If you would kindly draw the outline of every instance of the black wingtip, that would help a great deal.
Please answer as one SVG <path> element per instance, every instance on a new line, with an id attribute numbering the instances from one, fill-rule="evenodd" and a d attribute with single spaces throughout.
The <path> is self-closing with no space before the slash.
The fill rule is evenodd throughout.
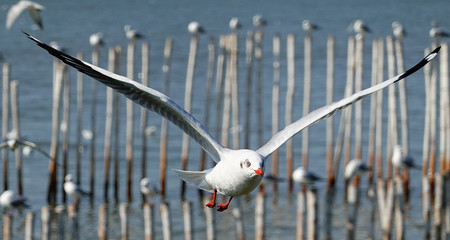
<path id="1" fill-rule="evenodd" d="M 407 77 L 415 72 L 424 66 L 429 62 L 435 57 L 436 57 L 438 53 L 440 50 L 441 46 L 439 46 L 430 53 L 416 65 L 409 69 L 401 75 L 400 75 L 396 81 Z"/>

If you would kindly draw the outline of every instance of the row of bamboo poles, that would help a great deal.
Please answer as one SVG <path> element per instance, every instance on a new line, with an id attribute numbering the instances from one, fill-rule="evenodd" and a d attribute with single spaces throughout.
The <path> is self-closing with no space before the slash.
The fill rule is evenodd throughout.
<path id="1" fill-rule="evenodd" d="M 406 98 L 404 80 L 398 84 L 401 119 L 401 127 L 397 126 L 396 84 L 388 89 L 388 119 L 386 140 L 383 145 L 383 93 L 376 93 L 371 98 L 369 132 L 368 163 L 371 168 L 368 175 L 368 194 L 370 202 L 378 202 L 379 217 L 384 239 L 391 237 L 391 214 L 395 212 L 396 239 L 402 239 L 404 235 L 404 203 L 408 200 L 409 175 L 406 170 L 400 177 L 398 169 L 393 169 L 390 159 L 392 155 L 392 147 L 400 142 L 404 149 L 408 151 L 409 142 Z M 450 137 L 448 125 L 448 46 L 443 43 L 441 52 L 440 73 L 440 94 L 437 93 L 438 66 L 434 64 L 425 66 L 426 105 L 422 171 L 423 185 L 423 215 L 426 222 L 425 238 L 430 238 L 433 221 L 435 235 L 448 234 L 448 230 L 443 231 L 443 224 L 449 224 L 444 215 L 448 218 L 448 197 L 444 187 L 448 187 L 448 173 L 450 169 Z M 218 51 L 216 55 L 216 43 L 212 39 L 208 44 L 208 65 L 205 99 L 211 98 L 214 74 L 216 75 L 217 119 L 221 119 L 216 136 L 220 136 L 223 145 L 235 148 L 241 147 L 238 128 L 240 124 L 238 88 L 238 35 L 234 33 L 220 38 Z M 343 111 L 337 136 L 333 136 L 333 118 L 327 119 L 327 170 L 328 178 L 325 231 L 326 238 L 331 239 L 332 204 L 340 165 L 344 166 L 351 159 L 352 137 L 352 118 L 354 110 L 354 158 L 362 158 L 362 105 L 358 103 Z M 55 60 L 54 65 L 54 98 L 52 112 L 52 135 L 50 153 L 48 203 L 53 206 L 57 204 L 57 184 L 58 165 L 62 165 L 62 176 L 67 175 L 69 114 L 69 81 L 66 66 Z M 263 32 L 248 32 L 245 46 L 246 86 L 245 111 L 243 132 L 244 136 L 244 147 L 249 147 L 251 122 L 256 121 L 258 146 L 262 145 L 263 119 L 262 93 L 263 51 Z M 105 202 L 109 200 L 110 170 L 112 164 L 114 196 L 118 200 L 119 174 L 119 111 L 117 94 L 108 88 L 107 93 L 104 151 L 104 174 L 103 194 Z M 387 36 L 386 41 L 376 38 L 372 43 L 372 85 L 385 79 L 384 72 L 385 48 L 387 55 L 388 77 L 392 77 L 397 73 L 403 72 L 403 49 L 400 41 Z M 307 234 L 309 239 L 317 239 L 319 234 L 317 218 L 318 214 L 318 192 L 313 188 L 297 193 L 298 214 L 297 239 L 303 239 Z M 362 89 L 364 37 L 350 37 L 348 44 L 347 82 L 345 96 Z M 285 125 L 291 123 L 296 76 L 295 71 L 295 35 L 287 35 L 287 88 L 285 106 Z M 279 124 L 281 41 L 281 36 L 273 36 L 274 69 L 272 97 L 272 113 L 273 133 L 277 132 Z M 133 147 L 133 105 L 127 100 L 126 134 L 127 190 L 127 202 L 132 201 Z M 355 239 L 359 200 L 359 178 L 352 182 L 345 182 L 346 198 L 348 205 L 348 239 Z M 95 81 L 91 81 L 92 100 L 91 113 L 92 139 L 90 163 L 90 192 L 94 195 L 96 165 L 95 167 L 96 118 L 98 114 L 96 106 L 97 87 Z M 308 113 L 311 87 L 312 50 L 312 36 L 305 36 L 303 114 Z M 167 120 L 162 119 L 160 145 L 160 180 L 161 206 L 165 205 L 167 164 Z M 186 78 L 185 109 L 190 112 L 191 100 L 199 36 L 195 35 L 191 40 Z M 327 103 L 333 102 L 334 62 L 335 45 L 333 36 L 327 39 Z M 257 194 L 255 205 L 255 235 L 259 240 L 264 238 L 265 193 Z M 3 82 L 2 135 L 8 133 L 9 65 L 4 64 Z M 165 93 L 169 96 L 173 39 L 167 39 L 165 44 L 163 70 Z M 145 129 L 147 125 L 147 111 L 141 110 L 140 128 L 142 145 L 141 156 L 141 177 L 146 177 L 147 162 Z M 77 80 L 77 146 L 81 146 L 82 106 L 83 79 L 80 73 Z M 288 192 L 293 193 L 292 173 L 294 168 L 293 144 L 290 140 L 286 145 L 286 173 Z M 122 47 L 114 47 L 109 50 L 108 70 L 119 72 Z M 148 84 L 149 46 L 146 42 L 142 46 L 142 83 Z M 66 129 L 62 142 L 62 164 L 58 161 L 61 90 L 64 109 L 62 117 Z M 133 78 L 135 42 L 131 42 L 127 48 L 127 77 Z M 302 133 L 302 164 L 305 169 L 308 165 L 309 134 L 306 128 Z M 181 169 L 187 169 L 189 138 L 184 134 L 181 155 Z M 23 194 L 22 186 L 20 152 L 15 151 L 19 194 Z M 8 162 L 7 151 L 3 151 L 4 189 L 8 189 Z M 272 159 L 272 175 L 279 176 L 279 152 L 274 152 Z M 439 172 L 436 172 L 436 143 L 437 137 L 436 126 L 440 126 Z M 206 100 L 204 124 L 210 129 L 211 101 Z M 77 150 L 76 177 L 79 184 L 81 173 L 81 154 Z M 18 112 L 13 106 L 13 128 L 19 133 Z M 16 97 L 17 85 L 11 84 L 11 104 Z M 92 56 L 93 63 L 98 64 L 99 49 L 94 49 Z M 437 111 L 436 103 L 440 95 L 440 123 L 436 121 Z M 203 152 L 199 169 L 206 169 L 206 156 Z M 250 108 L 256 108 L 257 118 L 251 119 Z M 185 200 L 185 185 L 181 183 L 181 198 Z M 304 215 L 308 216 L 308 230 L 304 228 Z M 386 158 L 383 162 L 382 145 L 386 146 Z M 279 190 L 276 182 L 273 187 L 274 196 Z M 238 206 L 235 214 L 239 220 L 241 214 Z M 372 215 L 375 222 L 375 203 Z M 436 217 L 431 220 L 432 209 Z M 344 163 L 340 164 L 342 151 Z M 253 85 L 257 90 L 253 97 Z M 186 217 L 184 227 L 189 225 Z M 244 229 L 238 223 L 237 229 Z M 229 129 L 233 129 L 231 139 Z M 63 193 L 63 203 L 67 199 Z M 401 138 L 397 133 L 401 129 Z M 376 233 L 373 228 L 370 234 Z"/>

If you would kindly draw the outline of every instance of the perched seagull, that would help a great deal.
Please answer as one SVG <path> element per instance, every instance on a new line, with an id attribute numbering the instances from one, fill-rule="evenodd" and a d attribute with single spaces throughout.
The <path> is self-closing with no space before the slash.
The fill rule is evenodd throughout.
<path id="1" fill-rule="evenodd" d="M 442 38 L 446 38 L 450 36 L 450 34 L 447 32 L 446 32 L 439 27 L 437 21 L 433 21 L 432 20 L 431 25 L 432 26 L 429 32 L 430 37 L 438 41 Z"/>
<path id="2" fill-rule="evenodd" d="M 2 143 L 0 143 L 0 149 L 8 147 L 9 149 L 13 151 L 19 147 L 19 145 L 27 146 L 32 148 L 36 150 L 44 155 L 48 158 L 50 159 L 50 155 L 40 148 L 34 143 L 28 141 L 20 140 L 16 138 L 12 138 Z"/>
<path id="3" fill-rule="evenodd" d="M 90 35 L 89 42 L 92 47 L 99 48 L 103 46 L 104 44 L 103 37 L 103 33 L 99 32 Z"/>
<path id="4" fill-rule="evenodd" d="M 240 30 L 242 27 L 242 26 L 238 18 L 236 17 L 234 17 L 230 19 L 229 25 L 230 29 L 234 31 Z"/>
<path id="5" fill-rule="evenodd" d="M 147 178 L 142 178 L 140 182 L 140 189 L 141 193 L 145 196 L 148 202 L 149 202 L 150 198 L 160 193 L 156 185 L 150 183 L 149 179 Z"/>
<path id="6" fill-rule="evenodd" d="M 20 196 L 14 193 L 14 191 L 10 190 L 5 190 L 0 196 L 0 205 L 4 208 L 10 209 L 11 210 L 17 208 L 26 208 L 31 206 L 28 203 L 26 198 L 22 196 Z"/>
<path id="7" fill-rule="evenodd" d="M 127 38 L 131 41 L 137 41 L 137 40 L 142 38 L 144 36 L 141 34 L 136 30 L 132 29 L 130 25 L 125 25 L 124 28 L 125 34 Z"/>
<path id="8" fill-rule="evenodd" d="M 71 197 L 75 204 L 78 204 L 79 200 L 84 196 L 86 196 L 90 195 L 90 193 L 82 189 L 81 188 L 81 187 L 73 182 L 72 181 L 72 176 L 71 174 L 67 174 L 65 177 L 64 188 L 65 193 L 69 196 Z"/>
<path id="9" fill-rule="evenodd" d="M 195 21 L 193 21 L 189 23 L 187 28 L 190 33 L 195 34 L 200 34 L 205 32 L 204 28 L 197 22 Z"/>
<path id="10" fill-rule="evenodd" d="M 365 35 L 365 33 L 370 33 L 371 31 L 368 27 L 364 22 L 363 20 L 358 19 L 354 21 L 349 25 L 348 30 L 350 32 L 354 32 L 358 35 Z"/>
<path id="11" fill-rule="evenodd" d="M 253 15 L 252 21 L 254 25 L 255 26 L 259 28 L 261 28 L 267 25 L 267 21 L 264 19 L 262 15 L 258 14 L 254 16 Z"/>
<path id="12" fill-rule="evenodd" d="M 302 27 L 305 32 L 309 35 L 310 35 L 315 31 L 319 29 L 320 29 L 319 26 L 314 24 L 309 21 L 309 20 L 306 19 L 302 21 Z"/>
<path id="13" fill-rule="evenodd" d="M 349 161 L 345 167 L 344 174 L 345 179 L 348 180 L 352 179 L 354 176 L 363 174 L 369 170 L 369 168 L 366 164 L 365 162 L 364 162 L 360 159 L 353 159 Z"/>
<path id="14" fill-rule="evenodd" d="M 6 28 L 9 30 L 15 21 L 23 11 L 28 10 L 29 13 L 32 19 L 37 25 L 40 29 L 44 29 L 43 28 L 42 20 L 39 12 L 45 9 L 45 7 L 35 2 L 26 0 L 21 0 L 11 7 L 8 11 L 6 21 Z"/>
<path id="15" fill-rule="evenodd" d="M 304 186 L 307 185 L 311 185 L 318 181 L 322 181 L 324 179 L 323 178 L 316 174 L 303 168 L 304 167 L 300 167 L 295 170 L 294 171 L 292 176 L 294 181 Z"/>
<path id="16" fill-rule="evenodd" d="M 402 24 L 397 21 L 394 21 L 392 24 L 393 34 L 396 39 L 403 39 L 407 34 L 402 25 Z"/>
<path id="17" fill-rule="evenodd" d="M 405 167 L 406 169 L 413 168 L 419 169 L 422 167 L 420 166 L 419 166 L 414 163 L 414 159 L 409 155 L 404 154 L 401 146 L 400 145 L 396 145 L 394 148 L 392 158 L 392 162 L 393 166 L 404 169 Z"/>
<path id="18" fill-rule="evenodd" d="M 200 189 L 214 193 L 212 201 L 206 205 L 211 208 L 215 206 L 216 193 L 230 197 L 227 203 L 218 205 L 218 211 L 225 210 L 234 196 L 246 195 L 258 186 L 264 175 L 265 161 L 270 154 L 303 129 L 320 120 L 329 117 L 339 110 L 344 108 L 363 98 L 396 82 L 410 75 L 425 65 L 437 55 L 439 48 L 437 48 L 416 65 L 404 73 L 338 101 L 311 112 L 274 135 L 267 143 L 257 150 L 241 149 L 235 150 L 224 147 L 210 134 L 200 122 L 166 95 L 123 76 L 118 75 L 54 49 L 37 39 L 25 33 L 28 37 L 50 53 L 67 64 L 92 77 L 106 85 L 111 87 L 142 106 L 161 115 L 176 125 L 200 144 L 202 148 L 206 151 L 217 164 L 213 168 L 202 171 L 190 171 L 174 170 L 178 177 Z"/>

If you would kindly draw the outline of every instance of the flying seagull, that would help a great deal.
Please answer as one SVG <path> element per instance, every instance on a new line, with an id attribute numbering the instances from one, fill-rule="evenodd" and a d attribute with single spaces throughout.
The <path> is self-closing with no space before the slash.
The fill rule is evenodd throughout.
<path id="1" fill-rule="evenodd" d="M 45 9 L 45 7 L 35 2 L 26 0 L 21 0 L 11 7 L 8 11 L 6 19 L 6 29 L 10 29 L 13 24 L 18 17 L 27 9 L 32 19 L 37 25 L 40 29 L 44 29 L 43 28 L 42 20 L 39 12 Z"/>
<path id="2" fill-rule="evenodd" d="M 190 171 L 174 170 L 178 177 L 200 189 L 214 193 L 212 200 L 206 205 L 210 208 L 214 207 L 217 193 L 230 197 L 227 203 L 218 205 L 218 211 L 225 210 L 234 196 L 239 196 L 247 194 L 256 188 L 263 178 L 265 161 L 270 154 L 303 129 L 320 120 L 328 117 L 368 95 L 384 88 L 412 74 L 429 62 L 437 55 L 439 48 L 436 49 L 413 67 L 404 73 L 338 101 L 313 111 L 286 127 L 271 138 L 267 143 L 257 150 L 241 149 L 235 150 L 224 147 L 210 134 L 200 122 L 166 95 L 132 80 L 78 59 L 52 48 L 29 34 L 25 33 L 27 37 L 56 57 L 71 66 L 123 94 L 143 107 L 155 112 L 172 122 L 199 143 L 204 150 L 208 153 L 217 164 L 214 168 L 201 171 Z"/>
<path id="3" fill-rule="evenodd" d="M 21 140 L 15 138 L 11 138 L 2 143 L 0 143 L 0 149 L 8 147 L 9 149 L 13 151 L 19 147 L 19 145 L 27 146 L 32 148 L 36 150 L 45 156 L 50 159 L 51 158 L 50 155 L 40 148 L 34 143 L 29 141 Z"/>

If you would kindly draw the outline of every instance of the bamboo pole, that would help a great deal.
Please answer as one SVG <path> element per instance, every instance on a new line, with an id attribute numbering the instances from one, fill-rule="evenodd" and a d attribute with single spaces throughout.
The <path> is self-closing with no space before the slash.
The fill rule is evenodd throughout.
<path id="1" fill-rule="evenodd" d="M 364 58 L 363 54 L 364 50 L 364 39 L 363 35 L 358 35 L 356 39 L 355 54 L 355 91 L 353 92 L 358 92 L 362 90 L 363 72 L 363 62 Z M 362 101 L 359 101 L 354 104 L 355 108 L 355 142 L 354 140 L 355 146 L 354 148 L 355 152 L 354 158 L 358 159 L 362 159 L 362 128 L 363 130 L 362 123 Z M 358 175 L 355 179 L 359 180 Z"/>
<path id="2" fill-rule="evenodd" d="M 434 209 L 434 231 L 436 239 L 440 239 L 442 238 L 443 226 L 443 210 L 444 202 L 443 204 L 444 196 L 443 198 L 444 192 L 444 186 L 443 176 L 439 173 L 438 172 L 435 176 L 435 184 Z"/>
<path id="3" fill-rule="evenodd" d="M 370 112 L 368 146 L 368 165 L 369 169 L 368 173 L 367 190 L 368 193 L 373 190 L 374 163 L 375 155 L 375 142 L 376 136 L 375 134 L 377 126 L 376 123 L 377 113 L 376 109 L 377 105 L 376 99 L 378 95 L 374 94 L 370 96 Z M 378 45 L 379 40 L 375 39 L 372 42 L 372 58 L 371 81 L 371 86 L 376 85 L 378 81 L 377 76 L 378 78 L 378 50 L 379 52 Z"/>
<path id="4" fill-rule="evenodd" d="M 9 96 L 10 74 L 10 64 L 8 63 L 3 64 L 2 87 L 3 91 L 2 92 L 2 133 L 1 137 L 6 140 L 9 126 Z M 2 151 L 3 169 L 3 189 L 5 190 L 9 189 L 9 182 L 8 149 L 4 148 Z"/>
<path id="5" fill-rule="evenodd" d="M 161 185 L 160 187 L 161 197 L 161 201 L 164 201 L 165 197 L 166 178 L 167 166 L 166 168 L 167 154 L 168 128 L 168 121 L 164 118 L 162 118 L 161 128 L 160 149 L 160 181 Z M 170 77 L 171 59 L 172 53 L 173 39 L 167 38 L 165 42 L 164 55 L 164 60 L 163 69 L 165 89 L 164 89 L 166 94 L 169 94 L 170 84 Z"/>
<path id="6" fill-rule="evenodd" d="M 319 209 L 317 190 L 316 188 L 310 188 L 307 192 L 307 204 L 308 214 L 307 218 L 308 234 L 308 239 L 311 240 L 315 240 L 319 239 L 319 233 L 318 218 L 319 214 L 318 209 Z"/>
<path id="7" fill-rule="evenodd" d="M 301 240 L 305 239 L 306 232 L 305 230 L 305 226 L 306 220 L 305 222 L 306 206 L 306 191 L 304 191 L 304 188 L 297 193 L 297 220 L 296 227 L 297 231 L 296 234 L 296 238 L 297 240 Z"/>
<path id="8" fill-rule="evenodd" d="M 238 76 L 237 72 L 238 72 L 237 68 L 238 64 L 238 44 L 237 33 L 232 33 L 230 36 L 230 75 L 231 93 L 232 121 L 232 125 L 233 133 L 232 131 L 233 149 L 240 149 L 240 140 L 239 142 L 240 137 L 239 110 L 239 104 L 238 81 Z"/>
<path id="9" fill-rule="evenodd" d="M 65 218 L 64 214 L 65 208 L 63 205 L 59 205 L 54 208 L 54 211 L 56 215 L 57 233 L 57 238 L 60 239 L 64 239 L 65 231 L 65 223 L 64 218 Z"/>
<path id="10" fill-rule="evenodd" d="M 171 224 L 170 217 L 169 206 L 167 203 L 163 202 L 160 206 L 160 211 L 162 226 L 163 239 L 166 240 L 170 240 L 171 238 Z"/>
<path id="11" fill-rule="evenodd" d="M 81 162 L 83 150 L 83 145 L 81 140 L 82 138 L 83 115 L 83 73 L 77 71 L 77 95 L 76 99 L 77 103 L 77 108 L 76 131 L 76 144 L 77 148 L 76 153 L 76 177 L 77 181 L 81 179 Z M 83 59 L 83 54 L 78 52 L 77 57 L 77 58 L 81 60 Z"/>
<path id="12" fill-rule="evenodd" d="M 56 204 L 57 171 L 57 159 L 59 136 L 59 117 L 60 101 L 62 84 L 62 80 L 63 76 L 62 71 L 64 67 L 63 63 L 62 63 L 55 59 L 54 62 L 54 68 L 55 72 L 53 86 L 53 94 L 52 117 L 52 133 L 50 150 L 50 154 L 51 160 L 49 163 L 49 182 L 47 196 L 47 200 L 49 204 Z"/>
<path id="13" fill-rule="evenodd" d="M 63 135 L 62 148 L 62 159 L 63 165 L 62 176 L 61 174 L 62 180 L 67 175 L 68 171 L 69 144 L 70 124 L 70 81 L 67 66 L 64 65 L 63 74 L 63 112 L 62 121 L 61 125 L 63 126 L 61 130 Z M 61 186 L 61 190 L 63 198 L 63 202 L 65 203 L 67 198 L 64 190 L 63 183 Z"/>
<path id="14" fill-rule="evenodd" d="M 440 62 L 440 108 L 440 148 L 439 146 L 440 152 L 439 160 L 440 162 L 440 172 L 443 176 L 446 172 L 446 155 L 448 151 L 450 151 L 447 147 L 450 144 L 448 142 L 449 114 L 448 110 L 449 106 L 449 88 L 448 83 L 449 79 L 448 45 L 446 42 L 441 45 Z"/>
<path id="15" fill-rule="evenodd" d="M 91 198 L 93 198 L 95 194 L 95 182 L 96 164 L 95 166 L 96 158 L 96 149 L 97 129 L 97 125 L 96 121 L 97 113 L 98 90 L 98 85 L 97 81 L 91 81 L 91 109 L 90 116 L 92 136 L 90 144 L 91 151 L 90 152 L 90 188 Z M 99 49 L 95 48 L 92 53 L 92 64 L 98 66 L 99 64 Z M 77 184 L 80 184 L 80 179 L 77 179 Z"/>
<path id="16" fill-rule="evenodd" d="M 281 72 L 280 68 L 281 62 L 280 56 L 281 40 L 278 34 L 273 37 L 273 53 L 274 57 L 273 68 L 274 73 L 272 95 L 272 136 L 279 132 L 279 100 L 280 78 Z M 278 158 L 279 154 L 277 149 L 272 154 L 272 175 L 276 177 L 278 174 Z M 274 200 L 276 199 L 277 193 L 278 184 L 276 181 L 273 185 L 273 191 L 275 196 Z"/>
<path id="17" fill-rule="evenodd" d="M 128 219 L 128 214 L 129 216 L 128 208 L 128 204 L 126 203 L 121 203 L 119 206 L 119 213 L 121 222 L 120 227 L 121 225 L 121 240 L 125 240 L 129 239 L 129 233 L 128 224 L 129 226 Z"/>
<path id="18" fill-rule="evenodd" d="M 394 178 L 396 191 L 395 194 L 395 223 L 396 235 L 396 239 L 400 240 L 404 239 L 405 231 L 405 226 L 404 207 L 404 201 L 405 203 L 404 196 L 405 196 L 404 189 L 404 185 L 403 181 L 400 176 Z"/>
<path id="19" fill-rule="evenodd" d="M 285 122 L 285 127 L 292 123 L 292 109 L 295 90 L 295 37 L 292 33 L 287 36 L 287 86 L 286 99 Z M 292 173 L 293 171 L 293 143 L 291 139 L 286 142 L 286 164 L 288 188 L 288 192 L 292 195 L 293 187 Z"/>
<path id="20" fill-rule="evenodd" d="M 154 207 L 152 204 L 144 203 L 143 209 L 144 221 L 144 227 L 145 239 L 148 240 L 152 240 L 154 237 Z"/>
<path id="21" fill-rule="evenodd" d="M 265 193 L 261 191 L 257 193 L 255 201 L 255 239 L 257 240 L 261 240 L 265 239 Z"/>
<path id="22" fill-rule="evenodd" d="M 24 239 L 27 240 L 32 240 L 34 235 L 34 230 L 35 226 L 34 215 L 33 211 L 27 211 L 25 222 L 25 234 Z"/>
<path id="23" fill-rule="evenodd" d="M 249 149 L 250 147 L 250 135 L 251 117 L 252 113 L 251 109 L 252 95 L 252 89 L 253 83 L 252 79 L 253 65 L 254 43 L 254 35 L 252 31 L 247 32 L 246 45 L 246 58 L 245 62 L 246 66 L 246 90 L 245 103 L 246 109 L 245 113 L 244 142 L 244 148 Z"/>
<path id="24" fill-rule="evenodd" d="M 113 131 L 113 138 L 114 142 L 113 146 L 114 150 L 114 154 L 113 158 L 114 162 L 114 178 L 113 182 L 114 188 L 114 197 L 117 202 L 119 198 L 119 158 L 120 158 L 119 154 L 120 146 L 121 146 L 120 141 L 120 115 L 121 117 L 120 110 L 120 106 L 119 95 L 116 91 L 113 94 L 113 126 L 114 124 Z M 120 58 L 116 57 L 115 66 L 116 73 L 120 73 L 119 68 L 120 70 Z M 122 52 L 122 46 L 116 46 L 115 48 L 116 56 L 120 56 L 121 56 Z"/>
<path id="25" fill-rule="evenodd" d="M 388 88 L 388 129 L 386 149 L 387 151 L 387 180 L 389 181 L 393 179 L 392 175 L 393 169 L 392 162 L 392 158 L 393 146 L 398 145 L 398 137 L 397 114 L 395 85 L 390 85 Z M 394 45 L 392 36 L 388 36 L 386 39 L 387 59 L 388 71 L 388 78 L 391 78 L 395 76 L 395 64 Z M 396 174 L 398 174 L 398 169 L 395 169 Z"/>
<path id="26" fill-rule="evenodd" d="M 49 240 L 51 231 L 50 230 L 50 221 L 51 215 L 50 208 L 49 206 L 45 206 L 41 208 L 41 221 L 42 225 L 41 238 L 43 240 Z"/>
<path id="27" fill-rule="evenodd" d="M 305 36 L 304 43 L 304 71 L 303 104 L 303 116 L 307 115 L 310 111 L 311 80 L 312 46 L 312 38 L 309 34 Z M 308 127 L 302 130 L 302 164 L 303 168 L 308 169 L 309 144 L 309 129 Z"/>
<path id="28" fill-rule="evenodd" d="M 347 239 L 351 240 L 356 238 L 356 231 L 357 215 L 357 211 L 359 202 L 359 198 L 358 187 L 360 186 L 354 183 L 358 181 L 354 181 L 353 184 L 349 184 L 348 186 L 347 195 L 348 213 L 347 211 L 348 216 L 347 221 Z"/>
<path id="29" fill-rule="evenodd" d="M 106 107 L 105 128 L 104 151 L 104 176 L 103 193 L 104 199 L 106 202 L 108 198 L 109 186 L 109 177 L 111 157 L 111 146 L 112 134 L 113 112 L 113 89 L 108 87 L 106 89 Z M 108 54 L 108 68 L 110 72 L 115 72 L 116 53 L 114 48 L 110 48 Z"/>
<path id="30" fill-rule="evenodd" d="M 259 31 L 255 32 L 255 44 L 254 55 L 256 63 L 256 99 L 257 107 L 256 105 L 257 115 L 257 139 L 258 147 L 261 147 L 263 144 L 263 130 L 264 124 L 263 119 L 263 85 L 262 87 L 263 82 L 263 78 L 262 74 L 263 70 L 263 33 L 260 29 Z"/>
<path id="31" fill-rule="evenodd" d="M 437 101 L 437 72 L 437 64 L 432 62 L 431 66 L 430 89 L 430 97 L 431 95 L 430 104 L 430 131 L 429 164 L 429 170 L 426 172 L 430 174 L 429 178 L 430 184 L 430 194 L 433 202 L 434 195 L 435 197 L 434 191 L 434 186 L 436 166 L 436 141 L 437 111 L 436 107 Z"/>
<path id="32" fill-rule="evenodd" d="M 108 205 L 106 204 L 100 204 L 99 208 L 98 223 L 98 236 L 99 240 L 104 240 L 108 239 L 108 214 Z"/>
<path id="33" fill-rule="evenodd" d="M 211 37 L 209 40 L 208 47 L 208 65 L 206 81 L 205 94 L 205 107 L 204 124 L 207 129 L 211 128 L 210 127 L 210 121 L 209 121 L 211 109 L 211 95 L 212 85 L 214 73 L 215 49 L 215 39 Z M 203 149 L 201 150 L 200 171 L 203 171 L 206 167 L 206 153 Z M 203 196 L 203 191 L 199 189 L 199 194 L 201 199 Z"/>
<path id="34" fill-rule="evenodd" d="M 141 107 L 140 110 L 140 117 L 141 147 L 141 179 L 146 177 L 147 161 L 147 137 L 145 131 L 148 125 L 148 109 Z M 141 75 L 142 77 L 141 82 L 144 86 L 148 86 L 149 76 L 149 44 L 143 42 L 141 52 L 142 50 L 142 66 Z M 146 198 L 142 193 L 141 196 L 142 203 L 145 203 Z"/>
<path id="35" fill-rule="evenodd" d="M 4 214 L 3 219 L 3 239 L 6 240 L 12 240 L 13 238 L 13 216 L 10 214 Z"/>
<path id="36" fill-rule="evenodd" d="M 221 130 L 222 128 L 221 135 L 221 141 L 223 146 L 228 147 L 229 145 L 229 132 L 230 126 L 231 104 L 231 61 L 229 57 L 226 62 L 225 75 L 224 85 L 223 106 L 222 123 Z M 227 36 L 225 44 L 225 47 L 227 51 L 227 52 L 229 56 L 229 52 L 230 44 L 229 37 Z"/>
<path id="37" fill-rule="evenodd" d="M 182 202 L 183 221 L 184 225 L 184 232 L 185 240 L 191 240 L 192 238 L 192 233 L 193 235 L 192 228 L 193 224 L 192 222 L 193 218 L 192 217 L 191 206 L 191 202 L 185 200 L 183 201 Z"/>
<path id="38" fill-rule="evenodd" d="M 76 204 L 69 204 L 68 207 L 68 217 L 69 221 L 68 222 L 70 227 L 70 231 L 71 239 L 75 239 L 75 240 L 79 239 L 79 228 L 78 209 L 78 203 L 74 203 Z"/>
<path id="39" fill-rule="evenodd" d="M 326 105 L 333 103 L 334 93 L 334 75 L 335 69 L 334 71 L 335 48 L 335 41 L 334 36 L 328 36 L 327 43 L 327 94 Z M 333 135 L 334 131 L 333 124 L 333 117 L 331 116 L 326 120 L 327 138 L 327 167 L 328 183 L 328 187 L 333 187 L 335 183 L 335 176 L 333 170 Z"/>
<path id="40" fill-rule="evenodd" d="M 394 202 L 394 185 L 393 181 L 388 181 L 386 182 L 382 179 L 377 179 L 377 194 L 379 214 L 380 218 L 380 222 L 382 233 L 382 239 L 386 240 L 391 239 L 391 221 Z"/>
<path id="41" fill-rule="evenodd" d="M 376 92 L 376 121 L 375 143 L 376 177 L 378 179 L 382 179 L 383 173 L 383 165 L 382 154 L 383 140 L 382 136 L 383 132 L 383 126 L 382 128 L 383 120 L 383 90 Z M 383 76 L 384 68 L 384 44 L 383 39 L 378 39 L 378 61 L 377 66 L 378 70 L 377 79 L 377 83 L 383 82 L 384 74 Z"/>
<path id="42" fill-rule="evenodd" d="M 430 94 L 431 86 L 431 78 L 430 74 L 431 70 L 431 66 L 428 64 L 424 66 L 425 86 L 425 92 L 426 98 L 425 111 L 424 134 L 423 138 L 422 157 L 422 213 L 424 224 L 424 239 L 431 239 L 431 213 L 430 184 L 428 176 L 428 165 L 430 134 L 430 124 L 431 98 Z M 424 54 L 428 54 L 431 50 L 426 49 Z"/>
<path id="43" fill-rule="evenodd" d="M 20 138 L 21 134 L 20 131 L 19 116 L 18 93 L 18 83 L 16 80 L 12 81 L 10 85 L 11 95 L 11 112 L 13 127 L 15 133 L 17 138 Z M 23 193 L 22 172 L 22 165 L 21 148 L 19 147 L 15 149 L 16 170 L 17 172 L 17 180 L 18 194 L 20 195 L 24 195 Z"/>
<path id="44" fill-rule="evenodd" d="M 214 211 L 213 209 L 206 206 L 206 205 L 209 201 L 209 199 L 210 198 L 207 197 L 203 198 L 203 209 L 205 214 L 206 232 L 206 238 L 207 240 L 211 240 L 215 239 L 215 233 L 216 231 L 215 226 L 214 215 Z"/>
<path id="45" fill-rule="evenodd" d="M 217 63 L 216 84 L 215 93 L 217 101 L 216 102 L 217 106 L 216 111 L 216 123 L 217 121 L 216 130 L 217 128 L 216 133 L 217 138 L 221 137 L 222 139 L 221 133 L 222 127 L 221 129 L 223 118 L 223 111 L 222 113 L 224 94 L 224 82 L 225 73 L 224 69 L 225 69 L 226 41 L 226 36 L 222 35 L 220 38 L 219 43 L 219 48 L 220 48 L 218 57 L 217 58 Z"/>
<path id="46" fill-rule="evenodd" d="M 241 205 L 241 200 L 239 197 L 236 202 L 235 206 L 232 210 L 233 217 L 236 225 L 236 239 L 240 240 L 244 240 L 245 238 L 245 233 L 243 220 L 242 216 Z"/>
<path id="47" fill-rule="evenodd" d="M 132 172 L 133 164 L 133 130 L 134 126 L 133 122 L 134 116 L 133 108 L 133 104 L 132 100 L 128 99 L 126 101 L 126 152 L 125 156 L 127 164 L 127 181 L 126 179 L 127 187 L 127 195 L 128 203 L 132 201 L 132 178 L 133 170 Z M 134 61 L 135 47 L 136 41 L 132 41 L 128 44 L 127 51 L 127 76 L 130 80 L 134 78 Z"/>
<path id="48" fill-rule="evenodd" d="M 350 106 L 344 110 L 341 116 L 341 120 L 344 131 L 343 139 L 344 147 L 344 169 L 350 160 L 351 138 L 352 113 L 352 106 Z M 355 69 L 355 39 L 352 35 L 348 40 L 347 59 L 347 74 L 345 94 L 346 97 L 351 95 L 353 92 L 353 84 Z M 347 196 L 347 192 L 349 182 L 347 178 L 344 178 L 344 198 L 348 197 Z"/>
<path id="49" fill-rule="evenodd" d="M 332 227 L 333 211 L 333 207 L 335 192 L 335 188 L 333 187 L 327 187 L 325 191 L 326 191 L 326 197 L 325 202 L 326 202 L 325 206 L 324 221 L 324 228 L 325 238 L 323 239 L 329 240 L 333 239 L 332 234 Z"/>
<path id="50" fill-rule="evenodd" d="M 196 63 L 196 59 L 198 44 L 198 35 L 193 35 L 191 39 L 189 53 L 187 68 L 186 79 L 185 93 L 184 104 L 184 109 L 188 112 L 192 111 L 191 110 L 192 94 L 192 90 L 194 78 L 195 67 Z M 185 133 L 183 133 L 182 141 L 181 158 L 181 169 L 186 170 L 188 162 L 189 142 L 189 136 Z M 183 200 L 185 197 L 185 193 L 186 183 L 183 181 L 181 181 L 181 196 Z"/>

